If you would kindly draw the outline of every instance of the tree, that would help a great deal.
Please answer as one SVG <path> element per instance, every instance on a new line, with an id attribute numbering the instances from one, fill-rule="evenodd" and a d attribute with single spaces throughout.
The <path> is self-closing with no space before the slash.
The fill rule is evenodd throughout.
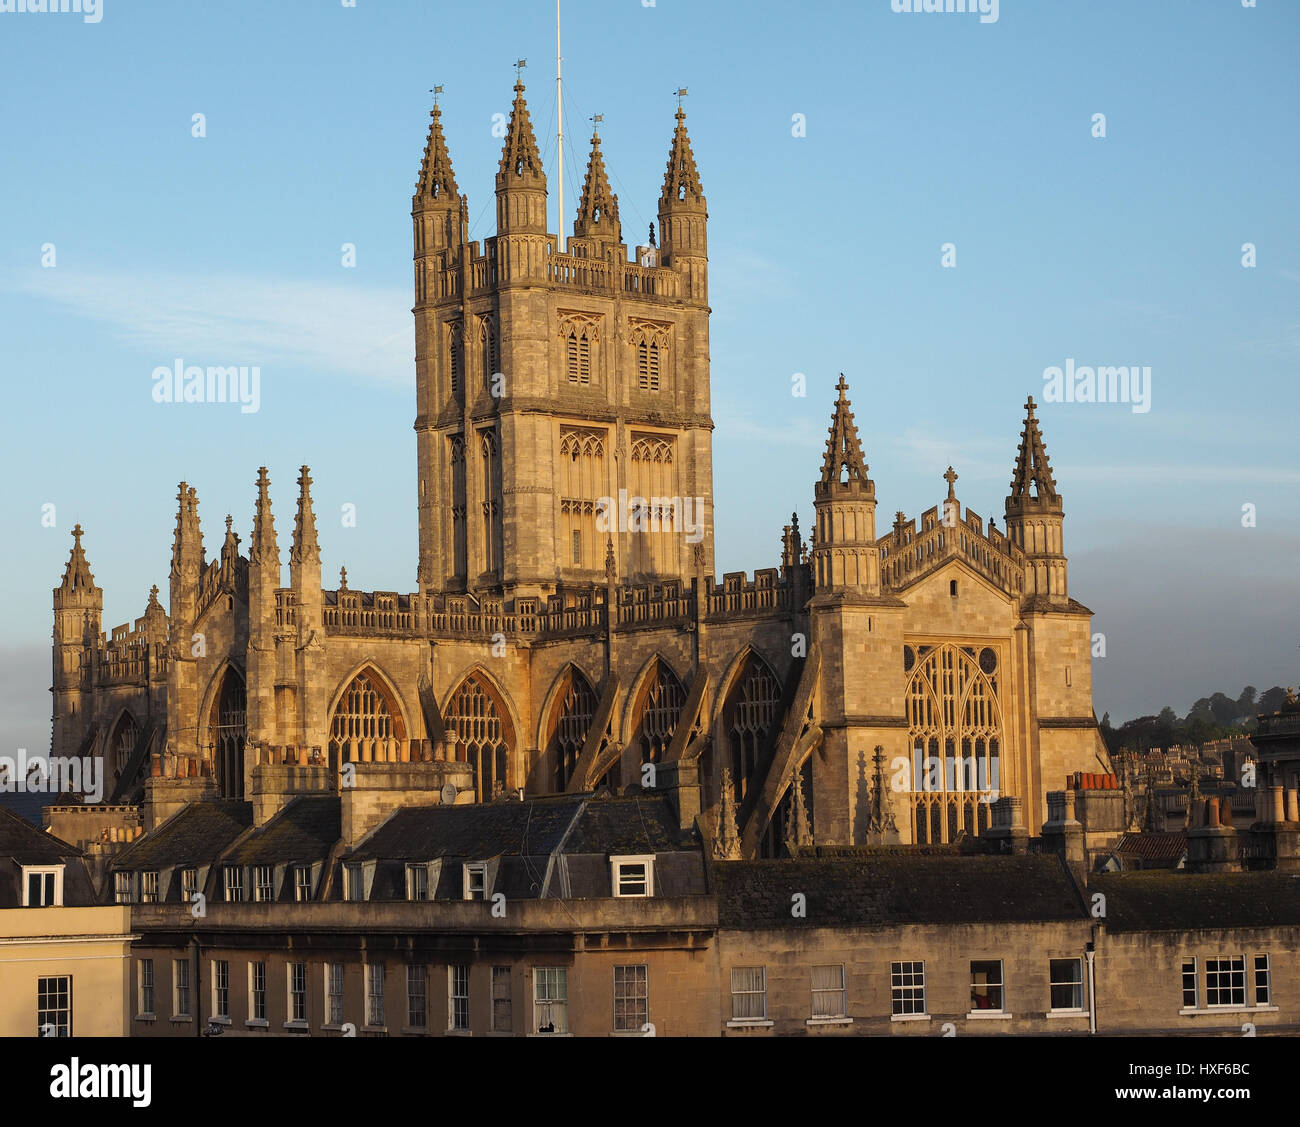
<path id="1" fill-rule="evenodd" d="M 1279 711 L 1285 702 L 1285 690 L 1279 686 L 1275 686 L 1263 692 L 1257 703 L 1257 712 L 1264 714 Z"/>
<path id="2" fill-rule="evenodd" d="M 1256 710 L 1256 703 L 1257 691 L 1255 687 L 1251 685 L 1247 685 L 1243 689 L 1237 701 L 1238 715 L 1252 715 Z"/>

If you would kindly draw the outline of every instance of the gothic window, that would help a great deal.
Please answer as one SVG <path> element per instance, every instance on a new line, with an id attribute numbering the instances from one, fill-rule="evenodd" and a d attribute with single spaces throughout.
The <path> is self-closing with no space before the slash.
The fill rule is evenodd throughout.
<path id="1" fill-rule="evenodd" d="M 739 807 L 759 778 L 760 758 L 777 718 L 781 695 L 781 684 L 766 662 L 752 653 L 747 659 L 723 711 L 723 722 L 729 746 L 729 765 L 735 801 Z"/>
<path id="2" fill-rule="evenodd" d="M 499 366 L 498 342 L 494 320 L 490 314 L 480 318 L 480 345 L 481 363 L 485 387 L 491 390 L 493 375 L 498 372 Z"/>
<path id="3" fill-rule="evenodd" d="M 638 346 L 637 352 L 638 368 L 638 385 L 641 391 L 658 391 L 660 382 L 660 351 L 658 345 L 648 340 L 643 340 Z"/>
<path id="4" fill-rule="evenodd" d="M 642 698 L 641 716 L 633 743 L 640 749 L 640 763 L 663 761 L 670 746 L 686 695 L 685 688 L 669 666 L 662 661 L 656 661 L 655 668 L 648 677 Z"/>
<path id="5" fill-rule="evenodd" d="M 460 324 L 456 322 L 447 322 L 447 358 L 451 392 L 455 395 L 461 392 L 463 381 L 464 361 L 463 336 Z"/>
<path id="6" fill-rule="evenodd" d="M 601 567 L 600 542 L 597 532 L 598 504 L 607 493 L 605 453 L 606 434 L 602 431 L 567 429 L 562 431 L 559 462 L 562 551 L 568 551 L 568 562 L 577 567 L 595 569 Z"/>
<path id="7" fill-rule="evenodd" d="M 485 430 L 480 436 L 484 490 L 482 505 L 483 523 L 483 573 L 493 577 L 498 576 L 502 565 L 503 545 L 503 536 L 501 507 L 502 472 L 497 433 L 493 430 Z"/>
<path id="8" fill-rule="evenodd" d="M 126 768 L 138 740 L 139 731 L 136 722 L 129 712 L 124 712 L 118 722 L 109 741 L 108 756 L 108 768 L 115 784 Z"/>
<path id="9" fill-rule="evenodd" d="M 455 435 L 450 438 L 450 456 L 452 485 L 451 494 L 451 507 L 454 573 L 457 578 L 465 579 L 467 571 L 467 549 L 465 457 L 465 446 L 463 436 Z"/>
<path id="10" fill-rule="evenodd" d="M 244 793 L 244 753 L 246 738 L 246 693 L 243 678 L 232 668 L 227 668 L 224 674 L 221 689 L 215 702 L 211 725 L 215 762 L 214 767 L 221 798 L 242 800 Z"/>
<path id="11" fill-rule="evenodd" d="M 455 761 L 470 763 L 475 770 L 476 801 L 483 802 L 513 787 L 510 763 L 513 734 L 505 707 L 489 684 L 477 674 L 471 674 L 454 693 L 448 706 L 445 721 L 446 735 Z"/>
<path id="12" fill-rule="evenodd" d="M 638 390 L 653 393 L 661 390 L 661 373 L 667 363 L 671 326 L 656 322 L 641 321 L 633 319 L 630 326 L 630 338 L 635 354 Z"/>
<path id="13" fill-rule="evenodd" d="M 406 739 L 399 708 L 381 679 L 369 668 L 356 675 L 342 695 L 331 719 L 330 765 L 337 771 L 343 763 L 385 761 L 395 749 L 392 741 L 400 743 Z"/>
<path id="14" fill-rule="evenodd" d="M 916 844 L 952 843 L 961 831 L 975 835 L 988 828 L 988 803 L 1003 793 L 1000 787 L 1000 752 L 1003 738 L 999 705 L 996 651 L 986 647 L 976 660 L 976 652 L 947 644 L 921 647 L 911 656 L 914 662 L 905 697 L 913 764 L 913 827 Z"/>
<path id="15" fill-rule="evenodd" d="M 631 449 L 631 495 L 629 499 L 628 528 L 632 535 L 632 572 L 647 575 L 675 570 L 676 550 L 675 536 L 683 516 L 679 507 L 682 503 L 677 491 L 674 439 L 671 435 L 633 434 Z"/>
<path id="16" fill-rule="evenodd" d="M 553 706 L 546 760 L 551 765 L 553 786 L 556 793 L 563 793 L 569 784 L 586 741 L 598 701 L 595 693 L 587 679 L 576 668 L 570 667 L 566 674 Z"/>
<path id="17" fill-rule="evenodd" d="M 569 384 L 589 385 L 591 381 L 591 348 L 589 338 L 574 327 L 566 339 L 566 374 Z"/>

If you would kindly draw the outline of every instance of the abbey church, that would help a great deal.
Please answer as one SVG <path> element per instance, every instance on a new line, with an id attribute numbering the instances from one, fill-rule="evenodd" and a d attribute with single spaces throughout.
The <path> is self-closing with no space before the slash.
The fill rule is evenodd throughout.
<path id="1" fill-rule="evenodd" d="M 518 83 L 495 185 L 496 235 L 470 242 L 468 216 L 435 107 L 413 203 L 419 559 L 415 592 L 370 591 L 321 560 L 307 466 L 298 477 L 294 513 L 259 470 L 246 541 L 229 515 L 212 559 L 205 548 L 196 487 L 181 482 L 165 609 L 155 588 L 140 619 L 107 633 L 80 526 L 54 605 L 52 755 L 104 757 L 110 806 L 135 809 L 146 832 L 193 802 L 244 802 L 260 827 L 300 796 L 338 797 L 346 841 L 356 842 L 403 806 L 511 802 L 539 795 L 658 791 L 719 858 L 781 857 L 799 845 L 944 844 L 988 830 L 993 799 L 1016 797 L 1029 827 L 1048 817 L 1047 796 L 1077 772 L 1110 771 L 1091 702 L 1090 611 L 1069 596 L 1063 506 L 1030 398 L 1000 528 L 961 504 L 951 466 L 944 497 L 919 516 L 877 519 L 877 496 L 843 376 L 830 403 L 826 448 L 806 451 L 813 520 L 783 526 L 778 566 L 715 577 L 706 202 L 683 111 L 678 108 L 651 246 L 627 247 L 596 135 L 570 237 L 548 231 L 548 188 L 522 85 Z"/>

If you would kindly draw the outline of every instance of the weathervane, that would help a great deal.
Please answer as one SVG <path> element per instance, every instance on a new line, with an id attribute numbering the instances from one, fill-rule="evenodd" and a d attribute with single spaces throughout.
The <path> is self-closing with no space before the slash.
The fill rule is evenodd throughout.
<path id="1" fill-rule="evenodd" d="M 517 73 L 517 83 L 522 83 L 522 70 L 527 66 L 527 59 L 521 58 L 516 61 L 515 65 Z"/>
<path id="2" fill-rule="evenodd" d="M 439 95 L 443 92 L 444 88 L 442 85 L 436 85 L 430 91 L 434 97 L 434 107 L 437 108 Z"/>
<path id="3" fill-rule="evenodd" d="M 588 119 L 593 122 L 593 135 L 597 134 L 597 127 L 604 119 L 604 114 L 595 114 Z"/>

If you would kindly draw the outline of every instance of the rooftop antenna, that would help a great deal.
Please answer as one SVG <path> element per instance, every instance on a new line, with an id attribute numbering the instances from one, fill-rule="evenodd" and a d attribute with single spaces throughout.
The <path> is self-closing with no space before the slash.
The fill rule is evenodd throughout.
<path id="1" fill-rule="evenodd" d="M 557 86 L 557 141 L 558 163 L 558 185 L 557 202 L 559 222 L 557 228 L 558 250 L 562 255 L 566 249 L 564 199 L 563 111 L 562 94 L 561 14 L 560 9 L 560 0 L 556 0 L 556 64 Z"/>

